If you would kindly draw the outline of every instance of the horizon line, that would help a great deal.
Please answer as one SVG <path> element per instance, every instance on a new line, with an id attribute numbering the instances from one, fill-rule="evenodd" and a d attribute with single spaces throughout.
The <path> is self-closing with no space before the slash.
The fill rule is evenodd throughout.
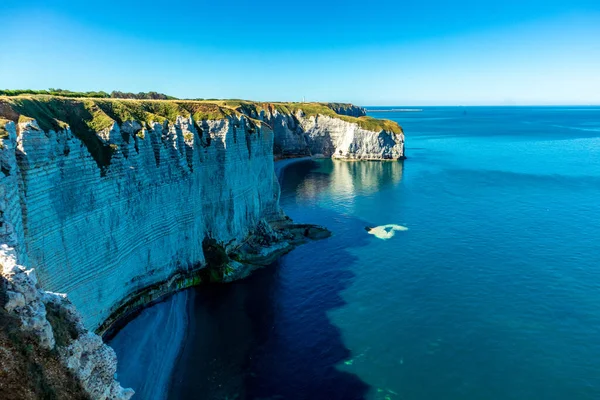
<path id="1" fill-rule="evenodd" d="M 412 108 L 442 107 L 600 107 L 600 103 L 595 104 L 489 104 L 467 105 L 434 104 L 424 105 L 362 105 L 361 107 L 367 108 L 380 107 L 384 107 L 388 108 L 393 107 L 400 107 L 409 109 Z"/>

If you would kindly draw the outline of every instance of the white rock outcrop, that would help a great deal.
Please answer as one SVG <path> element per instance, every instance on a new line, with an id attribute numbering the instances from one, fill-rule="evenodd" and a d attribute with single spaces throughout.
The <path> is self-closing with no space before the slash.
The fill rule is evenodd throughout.
<path id="1" fill-rule="evenodd" d="M 375 131 L 363 128 L 357 123 L 333 116 L 319 114 L 308 116 L 300 109 L 294 114 L 287 114 L 274 110 L 263 113 L 264 120 L 273 127 L 274 135 L 274 152 L 276 156 L 285 157 L 299 157 L 306 156 L 321 157 L 351 160 L 398 160 L 404 158 L 404 134 L 381 129 Z"/>
<path id="2" fill-rule="evenodd" d="M 312 155 L 339 159 L 358 160 L 397 160 L 404 157 L 404 135 L 386 131 L 372 131 L 362 128 L 359 124 L 332 117 L 321 115 L 306 117 L 300 115 L 298 119 L 308 143 L 308 147 Z"/>
<path id="3" fill-rule="evenodd" d="M 102 342 L 102 338 L 86 329 L 83 324 L 80 316 L 73 305 L 67 300 L 66 296 L 44 291 L 39 288 L 34 270 L 25 268 L 17 264 L 14 250 L 3 243 L 0 247 L 0 266 L 1 270 L 0 283 L 7 298 L 4 307 L 8 312 L 18 317 L 21 322 L 21 329 L 34 333 L 39 340 L 41 346 L 48 349 L 56 349 L 62 361 L 80 382 L 82 386 L 90 395 L 92 399 L 105 400 L 129 400 L 135 392 L 131 389 L 124 389 L 115 379 L 117 360 L 114 350 Z M 60 323 L 68 326 L 77 337 L 60 347 L 56 342 L 54 331 L 51 323 L 48 318 L 47 307 L 53 307 L 60 316 Z"/>

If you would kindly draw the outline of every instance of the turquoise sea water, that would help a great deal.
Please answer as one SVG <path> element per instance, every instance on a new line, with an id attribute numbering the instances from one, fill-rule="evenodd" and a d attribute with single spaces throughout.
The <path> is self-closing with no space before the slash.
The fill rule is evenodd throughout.
<path id="1" fill-rule="evenodd" d="M 335 233 L 332 238 L 300 247 L 269 268 L 260 271 L 247 280 L 229 285 L 204 286 L 190 290 L 188 334 L 170 386 L 170 398 L 249 399 L 490 399 L 600 399 L 600 108 L 535 107 L 440 107 L 416 113 L 377 112 L 370 115 L 397 120 L 406 130 L 406 162 L 337 162 L 329 160 L 303 162 L 289 166 L 283 177 L 281 204 L 295 221 L 323 224 Z M 368 234 L 364 227 L 396 223 L 407 228 L 385 241 Z"/>

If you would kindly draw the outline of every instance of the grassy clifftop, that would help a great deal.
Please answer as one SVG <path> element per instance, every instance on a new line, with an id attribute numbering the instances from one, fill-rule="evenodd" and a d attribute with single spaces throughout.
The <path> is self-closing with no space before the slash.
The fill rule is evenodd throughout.
<path id="1" fill-rule="evenodd" d="M 221 119 L 236 113 L 236 111 L 216 104 L 192 101 L 154 100 L 106 99 L 90 98 L 72 98 L 53 96 L 34 95 L 32 96 L 0 97 L 0 117 L 17 122 L 23 122 L 29 119 L 35 119 L 44 131 L 62 129 L 67 125 L 74 129 L 80 128 L 83 123 L 88 129 L 97 132 L 111 127 L 114 122 L 120 123 L 134 120 L 146 125 L 152 122 L 163 123 L 167 121 L 174 122 L 178 116 L 191 116 L 197 121 L 215 119 Z"/>
<path id="2" fill-rule="evenodd" d="M 126 121 L 137 121 L 149 129 L 151 123 L 174 122 L 178 116 L 191 116 L 197 121 L 221 119 L 231 115 L 239 113 L 232 109 L 213 104 L 191 101 L 151 100 L 107 99 L 89 98 L 74 98 L 39 95 L 25 95 L 23 96 L 0 96 L 0 119 L 10 120 L 16 123 L 31 120 L 36 120 L 40 128 L 46 132 L 52 130 L 56 131 L 69 127 L 74 135 L 84 143 L 100 168 L 104 168 L 108 166 L 115 150 L 96 133 L 111 128 L 115 122 L 120 124 Z M 4 134 L 0 129 L 0 136 Z"/>
<path id="3" fill-rule="evenodd" d="M 401 127 L 394 121 L 378 119 L 366 116 L 356 117 L 341 115 L 335 112 L 333 108 L 349 107 L 353 104 L 337 103 L 317 103 L 281 102 L 257 102 L 241 100 L 219 100 L 211 102 L 240 111 L 247 114 L 253 111 L 258 114 L 262 110 L 276 110 L 281 113 L 286 114 L 295 114 L 300 110 L 308 117 L 322 115 L 341 119 L 351 123 L 356 123 L 363 129 L 374 131 L 379 131 L 383 130 L 398 134 L 402 133 Z"/>
<path id="4" fill-rule="evenodd" d="M 78 98 L 44 95 L 0 96 L 0 138 L 6 136 L 5 125 L 8 120 L 18 123 L 36 120 L 40 128 L 47 132 L 51 130 L 57 131 L 69 127 L 74 135 L 84 143 L 102 170 L 109 165 L 115 149 L 103 140 L 97 133 L 110 128 L 116 122 L 120 124 L 126 121 L 137 121 L 147 128 L 153 123 L 175 122 L 177 116 L 192 117 L 196 123 L 201 121 L 223 119 L 229 117 L 247 115 L 253 124 L 261 124 L 255 119 L 263 109 L 271 112 L 275 110 L 284 114 L 296 115 L 301 111 L 307 117 L 322 115 L 358 124 L 363 129 L 374 131 L 386 131 L 399 134 L 403 131 L 397 123 L 387 120 L 381 120 L 365 116 L 353 117 L 336 113 L 333 108 L 352 107 L 348 104 L 326 103 L 268 103 L 239 100 L 149 100 L 94 98 Z"/>
<path id="5" fill-rule="evenodd" d="M 358 125 L 367 130 L 384 130 L 396 133 L 402 133 L 400 126 L 393 121 L 377 119 L 365 116 L 355 117 L 338 114 L 332 109 L 341 106 L 351 107 L 351 104 L 326 103 L 256 102 L 241 100 L 204 100 L 200 101 L 186 100 L 144 100 L 89 98 L 75 98 L 39 95 L 25 95 L 21 96 L 0 96 L 0 118 L 11 120 L 15 122 L 23 122 L 29 119 L 35 119 L 44 131 L 62 129 L 68 125 L 73 129 L 83 129 L 85 124 L 86 130 L 97 132 L 111 127 L 114 122 L 121 123 L 125 121 L 134 120 L 148 124 L 152 122 L 164 123 L 165 121 L 174 122 L 177 116 L 190 116 L 196 121 L 220 119 L 241 114 L 257 114 L 262 110 L 276 111 L 287 114 L 295 114 L 301 110 L 307 117 L 321 115 L 338 118 Z"/>

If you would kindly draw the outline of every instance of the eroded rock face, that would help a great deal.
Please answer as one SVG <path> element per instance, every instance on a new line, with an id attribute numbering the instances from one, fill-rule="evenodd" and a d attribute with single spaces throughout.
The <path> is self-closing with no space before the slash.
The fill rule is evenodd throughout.
<path id="1" fill-rule="evenodd" d="M 338 114 L 355 117 L 367 116 L 367 112 L 365 108 L 356 106 L 351 104 L 337 103 L 329 103 L 328 106 L 330 108 Z"/>
<path id="2" fill-rule="evenodd" d="M 23 330 L 34 333 L 43 347 L 57 350 L 62 361 L 73 373 L 93 399 L 128 399 L 134 391 L 124 389 L 115 381 L 116 355 L 93 331 L 132 293 L 167 279 L 175 273 L 201 267 L 205 261 L 201 242 L 208 237 L 232 247 L 244 240 L 261 220 L 281 218 L 278 203 L 279 187 L 274 174 L 272 150 L 273 134 L 270 129 L 248 124 L 244 115 L 230 118 L 196 123 L 190 118 L 178 117 L 174 123 L 153 123 L 145 126 L 135 121 L 112 125 L 97 136 L 114 151 L 106 169 L 100 169 L 89 148 L 67 128 L 57 131 L 43 131 L 35 120 L 5 124 L 0 151 L 0 231 L 2 278 L 6 283 L 5 309 L 20 318 Z M 51 321 L 64 321 L 70 328 L 53 329 Z M 50 292 L 68 293 L 69 300 L 64 296 Z"/>
<path id="3" fill-rule="evenodd" d="M 103 342 L 99 336 L 87 330 L 82 323 L 82 318 L 65 296 L 44 291 L 39 288 L 34 270 L 25 268 L 17 264 L 15 251 L 4 243 L 0 247 L 0 264 L 1 272 L 0 279 L 8 299 L 3 306 L 6 310 L 20 319 L 22 330 L 33 333 L 38 339 L 41 346 L 48 349 L 56 349 L 62 362 L 75 376 L 92 399 L 103 400 L 107 399 L 126 400 L 132 397 L 135 392 L 131 389 L 123 389 L 115 379 L 117 359 L 113 350 Z M 66 338 L 65 343 L 57 344 L 56 335 L 60 329 L 72 332 L 72 336 Z M 56 313 L 56 318 L 50 318 L 47 310 L 50 306 Z"/>
<path id="4" fill-rule="evenodd" d="M 132 293 L 168 278 L 177 272 L 200 267 L 203 263 L 202 242 L 206 236 L 233 247 L 248 236 L 262 218 L 274 218 L 280 214 L 278 203 L 279 187 L 273 172 L 273 132 L 265 125 L 250 132 L 245 116 L 197 123 L 189 118 L 178 117 L 174 123 L 154 124 L 146 129 L 134 122 L 115 124 L 100 135 L 115 150 L 110 164 L 103 172 L 80 140 L 69 130 L 43 132 L 33 121 L 18 124 L 19 135 L 8 135 L 0 154 L 8 168 L 2 184 L 4 207 L 0 208 L 4 212 L 5 242 L 14 244 L 18 263 L 36 268 L 41 287 L 52 292 L 67 293 L 83 317 L 85 326 L 93 331 Z"/>
<path id="5" fill-rule="evenodd" d="M 398 160 L 404 158 L 404 137 L 403 133 L 397 133 L 380 129 L 374 130 L 365 129 L 357 123 L 326 115 L 317 115 L 307 116 L 301 110 L 294 114 L 286 114 L 276 111 L 264 113 L 264 120 L 273 127 L 274 135 L 274 154 L 279 157 L 299 157 L 308 156 L 355 160 Z"/>
<path id="6" fill-rule="evenodd" d="M 306 137 L 308 147 L 312 155 L 338 159 L 359 160 L 397 160 L 404 157 L 404 134 L 385 131 L 373 131 L 362 128 L 358 124 L 327 116 L 318 115 L 309 117 L 300 117 L 299 120 Z"/>
<path id="7" fill-rule="evenodd" d="M 311 105 L 330 114 L 306 115 L 300 108 L 285 114 L 270 106 L 252 111 L 253 115 L 233 114 L 212 120 L 201 120 L 180 116 L 161 122 L 111 119 L 110 104 L 86 105 L 89 113 L 98 112 L 101 105 L 110 123 L 98 132 L 88 130 L 73 132 L 68 124 L 62 123 L 45 131 L 40 126 L 51 127 L 52 117 L 61 117 L 78 127 L 77 115 L 70 115 L 71 108 L 82 104 L 58 101 L 51 107 L 64 107 L 56 116 L 43 114 L 44 125 L 31 118 L 18 118 L 19 123 L 5 122 L 0 159 L 2 169 L 0 191 L 0 242 L 13 247 L 19 264 L 35 268 L 41 287 L 52 292 L 67 293 L 83 317 L 84 326 L 93 331 L 120 309 L 130 296 L 156 284 L 201 267 L 205 262 L 202 245 L 206 237 L 216 240 L 230 251 L 245 242 L 261 224 L 281 218 L 278 183 L 273 169 L 273 153 L 288 156 L 308 155 L 354 160 L 397 160 L 404 156 L 404 138 L 400 127 L 387 131 L 384 124 L 374 124 L 375 130 L 364 128 L 368 120 L 336 115 L 327 107 Z M 362 115 L 365 110 L 350 105 L 336 104 L 328 106 L 339 113 Z M 30 100 L 32 110 L 46 109 L 47 105 Z M 11 294 L 10 305 L 17 305 L 26 300 Z M 162 105 L 157 102 L 142 105 L 156 112 Z M 14 114 L 5 112 L 5 117 L 14 119 Z M 190 103 L 185 106 L 192 110 L 197 104 Z"/>

